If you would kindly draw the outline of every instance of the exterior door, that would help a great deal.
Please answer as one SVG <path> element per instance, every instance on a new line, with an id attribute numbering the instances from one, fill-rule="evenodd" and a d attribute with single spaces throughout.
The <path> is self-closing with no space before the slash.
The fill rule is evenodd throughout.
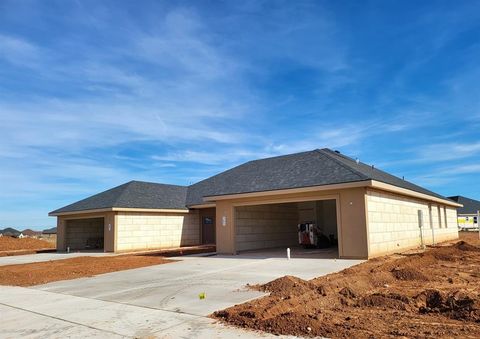
<path id="1" fill-rule="evenodd" d="M 202 244 L 215 244 L 215 217 L 212 213 L 212 215 L 203 215 L 202 218 Z"/>

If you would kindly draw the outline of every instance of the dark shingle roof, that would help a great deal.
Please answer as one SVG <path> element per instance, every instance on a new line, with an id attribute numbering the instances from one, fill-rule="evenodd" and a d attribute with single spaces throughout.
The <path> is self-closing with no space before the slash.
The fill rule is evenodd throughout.
<path id="1" fill-rule="evenodd" d="M 57 227 L 51 227 L 53 228 L 47 229 L 42 231 L 42 234 L 56 234 L 57 232 Z"/>
<path id="2" fill-rule="evenodd" d="M 432 196 L 442 199 L 448 200 L 446 197 L 426 189 L 422 187 L 401 178 L 395 176 L 366 164 L 361 162 L 357 163 L 354 159 L 328 149 L 317 150 L 323 152 L 324 152 L 335 158 L 351 168 L 352 170 L 357 171 L 369 179 L 378 181 L 396 186 L 402 188 L 408 189 L 416 192 L 421 193 Z"/>
<path id="3" fill-rule="evenodd" d="M 135 181 L 124 184 L 51 212 L 51 214 L 117 207 L 122 208 L 171 209 L 185 209 L 186 207 L 205 203 L 203 197 L 224 195 L 268 191 L 374 180 L 439 198 L 447 199 L 440 195 L 363 163 L 328 149 L 318 149 L 316 150 L 251 161 L 218 174 L 188 187 Z"/>
<path id="4" fill-rule="evenodd" d="M 458 214 L 476 214 L 480 209 L 480 201 L 469 198 L 462 196 L 453 196 L 448 198 L 463 205 L 463 207 L 458 208 L 457 211 Z"/>
<path id="5" fill-rule="evenodd" d="M 169 185 L 136 181 L 132 181 L 79 201 L 51 212 L 53 214 L 58 213 L 117 207 L 130 208 L 163 209 L 185 209 L 185 202 L 187 190 L 186 186 Z"/>
<path id="6" fill-rule="evenodd" d="M 7 236 L 16 236 L 20 235 L 21 232 L 17 230 L 10 227 L 9 227 L 2 230 L 0 230 L 0 233 Z"/>
<path id="7" fill-rule="evenodd" d="M 268 191 L 284 189 L 297 188 L 371 180 L 375 180 L 440 198 L 447 199 L 442 196 L 421 187 L 360 162 L 358 163 L 353 159 L 328 149 L 320 149 L 311 151 L 251 161 L 221 173 L 189 187 L 187 198 L 187 206 L 203 203 L 203 197 L 211 196 Z"/>

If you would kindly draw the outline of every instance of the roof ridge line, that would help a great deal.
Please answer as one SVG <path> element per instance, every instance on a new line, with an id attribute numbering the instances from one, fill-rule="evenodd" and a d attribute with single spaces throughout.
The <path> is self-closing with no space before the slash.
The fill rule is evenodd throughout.
<path id="1" fill-rule="evenodd" d="M 136 180 L 132 180 L 120 186 L 124 186 L 120 194 L 118 195 L 117 196 L 112 205 L 114 205 L 111 207 L 117 207 L 118 202 L 120 199 L 124 194 L 126 190 L 126 188 L 130 186 Z"/>
<path id="2" fill-rule="evenodd" d="M 326 149 L 316 149 L 317 152 L 326 156 L 341 166 L 349 170 L 353 173 L 360 177 L 365 179 L 369 179 L 369 177 L 351 167 L 337 159 L 330 154 L 329 154 L 324 150 Z M 328 149 L 329 153 L 330 152 L 332 151 Z"/>

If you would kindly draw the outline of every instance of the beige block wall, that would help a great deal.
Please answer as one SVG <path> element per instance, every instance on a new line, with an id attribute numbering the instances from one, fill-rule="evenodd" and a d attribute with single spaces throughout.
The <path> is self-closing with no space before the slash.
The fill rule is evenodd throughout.
<path id="1" fill-rule="evenodd" d="M 293 246 L 298 244 L 298 235 L 297 231 L 298 215 L 297 203 L 290 203 L 288 204 L 276 204 L 249 206 L 241 206 L 237 207 L 235 212 L 236 234 L 236 247 L 237 251 L 250 250 L 264 248 L 269 248 L 285 246 Z"/>
<path id="2" fill-rule="evenodd" d="M 421 235 L 419 225 L 418 211 L 421 210 L 423 215 L 423 238 L 425 244 L 432 244 L 434 238 L 435 242 L 439 242 L 458 238 L 458 230 L 456 220 L 456 208 L 440 205 L 440 220 L 439 222 L 438 204 L 428 202 L 392 193 L 376 190 L 367 189 L 366 197 L 368 217 L 369 257 L 371 257 L 417 247 L 421 245 Z M 431 207 L 431 217 L 430 219 L 429 204 Z M 446 221 L 445 218 L 445 209 L 446 211 Z"/>
<path id="3" fill-rule="evenodd" d="M 116 216 L 116 251 L 120 252 L 125 251 L 167 248 L 200 244 L 200 220 L 198 210 L 193 210 L 188 213 L 152 213 L 118 212 Z"/>

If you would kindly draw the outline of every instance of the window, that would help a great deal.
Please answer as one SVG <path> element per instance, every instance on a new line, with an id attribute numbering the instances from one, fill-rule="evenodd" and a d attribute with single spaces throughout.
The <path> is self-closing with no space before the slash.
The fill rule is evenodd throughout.
<path id="1" fill-rule="evenodd" d="M 444 205 L 444 214 L 445 228 L 448 228 L 447 215 L 446 205 L 445 207 Z"/>
<path id="2" fill-rule="evenodd" d="M 438 218 L 439 228 L 442 228 L 442 219 L 441 214 L 440 207 L 438 204 L 437 208 L 437 212 Z"/>
<path id="3" fill-rule="evenodd" d="M 418 215 L 418 222 L 419 228 L 423 228 L 423 211 L 421 210 L 419 210 L 417 211 Z"/>
<path id="4" fill-rule="evenodd" d="M 433 206 L 429 205 L 429 220 L 430 226 L 433 230 L 434 227 L 433 224 L 432 211 L 432 207 Z"/>

